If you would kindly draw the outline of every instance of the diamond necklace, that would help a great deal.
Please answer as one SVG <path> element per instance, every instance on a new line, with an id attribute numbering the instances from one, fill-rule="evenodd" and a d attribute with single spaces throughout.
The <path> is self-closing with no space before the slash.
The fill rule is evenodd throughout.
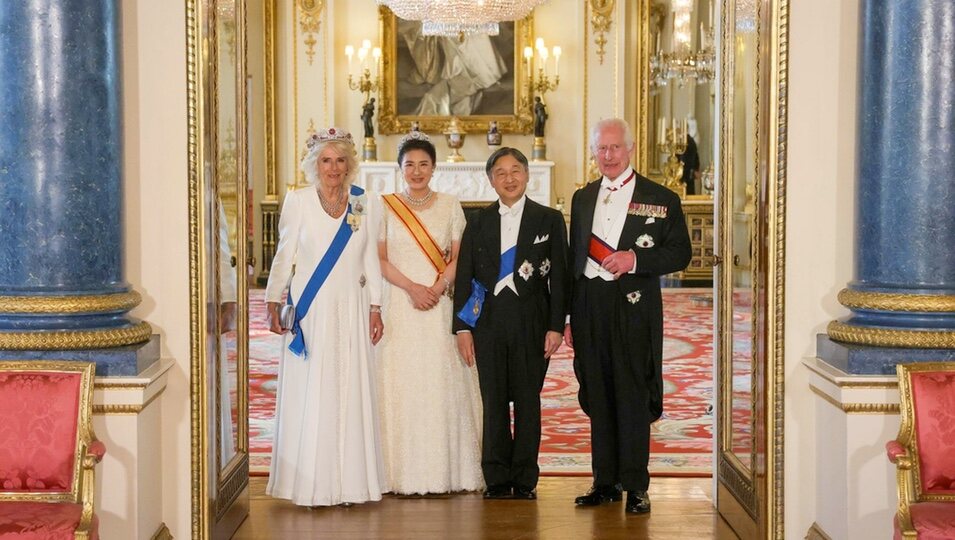
<path id="1" fill-rule="evenodd" d="M 403 193 L 403 195 L 410 205 L 418 207 L 423 206 L 427 204 L 433 196 L 435 192 L 429 188 L 428 194 L 421 198 L 414 198 L 410 195 L 410 191 L 406 189 Z"/>
<path id="2" fill-rule="evenodd" d="M 333 203 L 326 201 L 320 189 L 316 186 L 316 190 L 318 194 L 321 206 L 326 213 L 333 217 L 339 216 L 344 206 L 346 199 L 344 195 L 344 190 L 342 190 L 341 195 L 338 200 Z"/>

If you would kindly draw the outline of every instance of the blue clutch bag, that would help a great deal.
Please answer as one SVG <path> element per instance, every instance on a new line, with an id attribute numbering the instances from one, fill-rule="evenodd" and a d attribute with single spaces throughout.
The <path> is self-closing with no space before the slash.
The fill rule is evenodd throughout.
<path id="1" fill-rule="evenodd" d="M 462 309 L 457 313 L 457 317 L 471 327 L 475 327 L 477 321 L 481 313 L 486 293 L 486 288 L 479 282 L 475 279 L 471 279 L 472 292 Z"/>

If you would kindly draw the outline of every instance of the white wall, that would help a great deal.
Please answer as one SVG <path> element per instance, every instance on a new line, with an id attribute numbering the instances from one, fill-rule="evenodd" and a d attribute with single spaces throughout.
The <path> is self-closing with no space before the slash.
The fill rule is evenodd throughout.
<path id="1" fill-rule="evenodd" d="M 785 351 L 786 364 L 785 433 L 786 538 L 803 538 L 813 521 L 815 475 L 814 434 L 814 395 L 809 391 L 807 370 L 801 366 L 802 358 L 815 355 L 815 335 L 824 332 L 829 321 L 847 313 L 836 301 L 836 295 L 852 278 L 854 255 L 853 230 L 855 202 L 854 189 L 858 0 L 790 0 L 791 11 L 790 30 L 788 166 L 787 193 Z"/>
<path id="2" fill-rule="evenodd" d="M 176 363 L 170 370 L 168 385 L 162 397 L 162 457 L 163 484 L 162 517 L 175 538 L 185 539 L 191 537 L 190 442 L 190 395 L 189 388 L 190 358 L 186 74 L 185 3 L 144 0 L 123 0 L 123 45 L 125 237 L 124 244 L 127 281 L 143 295 L 143 303 L 133 311 L 133 316 L 147 320 L 162 338 L 162 357 L 174 359 Z"/>

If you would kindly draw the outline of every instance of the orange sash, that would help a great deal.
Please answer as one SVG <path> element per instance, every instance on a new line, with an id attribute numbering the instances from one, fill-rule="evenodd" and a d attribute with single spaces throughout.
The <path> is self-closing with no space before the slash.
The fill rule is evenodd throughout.
<path id="1" fill-rule="evenodd" d="M 415 214 L 397 194 L 389 194 L 382 197 L 386 204 L 409 231 L 423 252 L 439 274 L 443 273 L 447 266 L 442 251 Z"/>

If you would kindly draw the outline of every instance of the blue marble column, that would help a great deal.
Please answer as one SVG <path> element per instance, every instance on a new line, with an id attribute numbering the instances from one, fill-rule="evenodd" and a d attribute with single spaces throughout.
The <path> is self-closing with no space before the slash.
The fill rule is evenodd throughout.
<path id="1" fill-rule="evenodd" d="M 149 326 L 129 319 L 125 314 L 139 302 L 139 295 L 130 289 L 123 274 L 121 46 L 119 0 L 21 0 L 0 2 L 0 349 L 77 349 L 129 345 L 149 338 Z"/>
<path id="2" fill-rule="evenodd" d="M 855 279 L 839 296 L 841 302 L 852 310 L 850 318 L 830 324 L 829 336 L 836 340 L 871 347 L 858 356 L 863 360 L 854 369 L 894 373 L 894 364 L 921 356 L 934 359 L 955 358 L 955 3 L 950 0 L 910 0 L 906 1 L 862 0 L 860 4 L 860 24 L 857 167 L 856 263 Z"/>

